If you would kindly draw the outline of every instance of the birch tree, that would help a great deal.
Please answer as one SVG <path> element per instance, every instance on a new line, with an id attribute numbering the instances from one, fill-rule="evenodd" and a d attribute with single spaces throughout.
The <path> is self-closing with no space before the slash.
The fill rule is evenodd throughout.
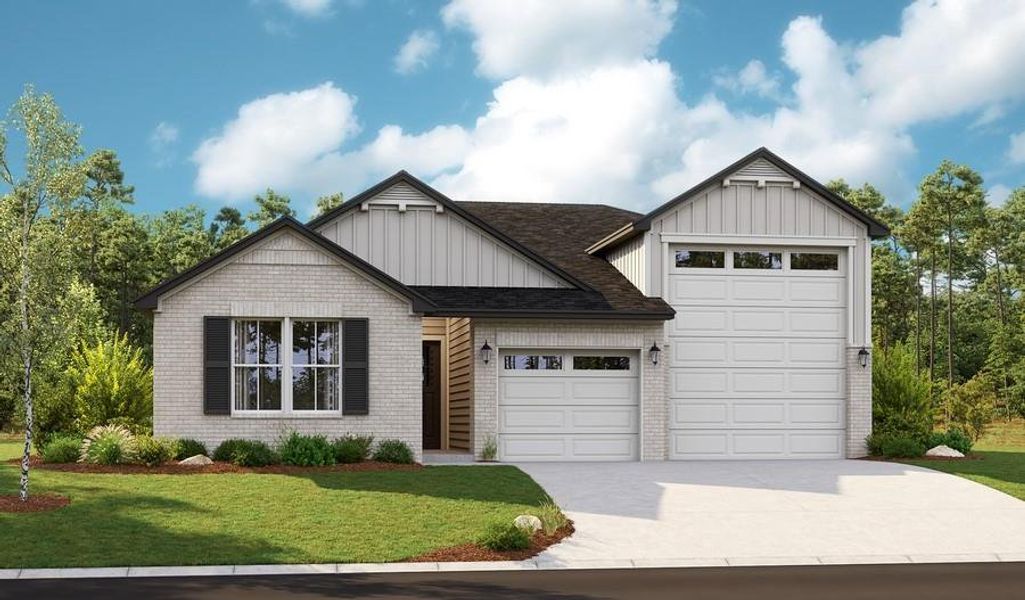
<path id="1" fill-rule="evenodd" d="M 10 242 L 6 247 L 17 248 L 16 272 L 3 274 L 16 300 L 17 311 L 16 326 L 4 331 L 5 345 L 15 348 L 21 360 L 25 431 L 19 490 L 21 501 L 27 501 L 29 493 L 29 460 L 32 444 L 33 422 L 33 370 L 36 358 L 50 328 L 55 325 L 59 295 L 52 288 L 54 278 L 46 277 L 53 271 L 60 272 L 69 270 L 63 266 L 52 269 L 63 257 L 62 222 L 59 215 L 84 191 L 85 171 L 80 162 L 79 128 L 65 120 L 52 95 L 37 93 L 30 85 L 11 108 L 7 121 L 0 125 L 0 180 L 4 187 L 0 200 L 4 214 L 11 217 L 4 231 Z M 10 133 L 19 136 L 24 155 L 20 165 L 16 165 L 8 154 Z"/>

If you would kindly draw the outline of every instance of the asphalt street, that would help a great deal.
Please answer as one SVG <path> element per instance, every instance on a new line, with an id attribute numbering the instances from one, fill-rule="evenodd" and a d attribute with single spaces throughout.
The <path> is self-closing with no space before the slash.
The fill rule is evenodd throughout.
<path id="1" fill-rule="evenodd" d="M 943 600 L 1025 598 L 1025 563 L 981 563 L 908 565 L 658 569 L 510 572 L 422 573 L 349 575 L 214 577 L 114 579 L 18 580 L 0 581 L 0 599 L 103 598 L 108 600 L 237 599 L 241 600 L 342 598 L 407 599 L 448 598 L 458 600 L 499 599 L 577 600 L 606 599 L 684 599 L 833 600 L 889 598 Z"/>

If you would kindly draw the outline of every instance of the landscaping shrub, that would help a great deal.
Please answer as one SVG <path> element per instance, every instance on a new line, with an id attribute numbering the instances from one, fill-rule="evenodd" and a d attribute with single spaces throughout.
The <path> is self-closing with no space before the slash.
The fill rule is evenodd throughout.
<path id="1" fill-rule="evenodd" d="M 178 461 L 198 455 L 208 455 L 206 446 L 201 442 L 194 439 L 187 438 L 183 438 L 178 440 L 177 452 L 174 458 Z"/>
<path id="2" fill-rule="evenodd" d="M 82 437 L 76 434 L 58 434 L 50 435 L 46 443 L 42 446 L 41 455 L 44 462 L 49 463 L 73 463 L 79 460 L 82 443 Z"/>
<path id="3" fill-rule="evenodd" d="M 527 531 L 516 526 L 512 522 L 503 524 L 491 524 L 478 541 L 479 544 L 489 549 L 496 551 L 501 551 L 522 550 L 528 548 L 530 544 L 530 535 Z"/>
<path id="4" fill-rule="evenodd" d="M 391 463 L 406 464 L 411 464 L 414 462 L 413 457 L 413 453 L 406 443 L 399 440 L 383 440 L 378 446 L 373 455 L 375 461 Z"/>
<path id="5" fill-rule="evenodd" d="M 83 441 L 79 461 L 93 464 L 112 465 L 129 463 L 135 461 L 137 456 L 137 445 L 135 436 L 123 427 L 115 425 L 111 426 L 97 426 L 90 430 Z"/>
<path id="6" fill-rule="evenodd" d="M 218 461 L 229 462 L 239 466 L 254 467 L 270 465 L 278 463 L 278 457 L 266 443 L 260 441 L 235 438 L 226 440 L 215 449 L 213 459 Z"/>
<path id="7" fill-rule="evenodd" d="M 543 532 L 547 535 L 551 536 L 557 531 L 568 524 L 568 519 L 557 505 L 551 499 L 547 499 L 540 504 L 536 516 L 541 520 Z"/>
<path id="8" fill-rule="evenodd" d="M 349 464 L 361 462 L 369 458 L 373 441 L 373 436 L 367 435 L 351 435 L 351 434 L 337 439 L 332 442 L 336 463 Z"/>
<path id="9" fill-rule="evenodd" d="M 335 454 L 334 449 L 324 435 L 304 435 L 293 431 L 281 441 L 278 449 L 281 461 L 285 464 L 299 466 L 327 466 L 335 463 Z"/>
<path id="10" fill-rule="evenodd" d="M 973 441 L 970 436 L 960 429 L 955 427 L 945 432 L 934 432 L 930 437 L 927 446 L 930 448 L 940 445 L 945 445 L 959 451 L 963 454 L 967 455 L 970 451 L 973 445 Z"/>
<path id="11" fill-rule="evenodd" d="M 174 439 L 169 438 L 146 436 L 139 436 L 136 438 L 137 450 L 136 455 L 138 461 L 148 466 L 157 466 L 168 462 L 174 459 L 178 451 L 178 441 Z"/>
<path id="12" fill-rule="evenodd" d="M 898 343 L 888 349 L 876 348 L 873 353 L 872 367 L 873 399 L 873 430 L 882 433 L 904 434 L 924 443 L 932 430 L 932 408 L 931 385 L 927 378 L 916 369 L 914 350 L 907 345 Z"/>
<path id="13" fill-rule="evenodd" d="M 968 434 L 973 440 L 977 440 L 984 434 L 987 427 L 994 417 L 996 402 L 996 397 L 994 388 L 985 374 L 980 373 L 963 384 L 956 384 L 945 393 L 944 398 L 949 416 L 948 425 L 956 426 Z"/>
<path id="14" fill-rule="evenodd" d="M 870 454 L 890 458 L 913 458 L 922 456 L 927 449 L 925 443 L 917 436 L 905 433 L 887 432 L 875 432 L 866 439 Z"/>
<path id="15" fill-rule="evenodd" d="M 497 457 L 498 451 L 497 438 L 493 435 L 488 435 L 485 439 L 481 452 L 481 457 L 483 461 L 494 461 Z"/>
<path id="16" fill-rule="evenodd" d="M 67 385 L 75 406 L 79 428 L 83 430 L 117 420 L 116 424 L 124 425 L 131 424 L 144 426 L 152 421 L 152 370 L 145 365 L 140 348 L 133 347 L 125 336 L 99 342 L 93 346 L 81 348 L 73 354 L 71 366 L 66 371 Z"/>

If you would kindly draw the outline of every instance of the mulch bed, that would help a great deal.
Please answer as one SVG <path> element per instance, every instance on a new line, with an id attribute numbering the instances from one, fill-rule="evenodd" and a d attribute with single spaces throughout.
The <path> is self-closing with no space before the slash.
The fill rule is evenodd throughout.
<path id="1" fill-rule="evenodd" d="M 557 531 L 551 536 L 545 535 L 543 531 L 539 531 L 532 537 L 530 546 L 526 549 L 501 552 L 488 549 L 475 543 L 471 543 L 435 550 L 419 556 L 409 559 L 409 562 L 468 562 L 491 561 L 517 561 L 532 558 L 546 549 L 568 537 L 574 533 L 574 527 L 571 523 Z"/>
<path id="2" fill-rule="evenodd" d="M 962 458 L 952 457 L 938 457 L 922 456 L 914 459 L 902 458 L 889 458 L 881 456 L 870 456 L 862 457 L 858 460 L 863 460 L 885 462 L 897 462 L 911 460 L 915 460 L 943 462 L 977 461 L 986 459 L 983 455 L 971 453 Z"/>
<path id="3" fill-rule="evenodd" d="M 417 471 L 424 468 L 419 464 L 396 464 L 370 461 L 352 464 L 342 464 L 320 467 L 302 467 L 286 465 L 274 465 L 263 467 L 240 467 L 230 463 L 220 462 L 202 466 L 184 465 L 172 463 L 151 467 L 143 465 L 99 465 L 79 463 L 46 463 L 34 456 L 31 460 L 32 468 L 63 472 L 101 474 L 154 474 L 191 475 L 237 473 L 290 474 L 295 475 L 321 473 L 344 472 L 413 471 Z M 8 461 L 8 463 L 20 463 L 20 459 Z"/>
<path id="4" fill-rule="evenodd" d="M 18 494 L 8 495 L 0 495 L 0 513 L 25 513 L 40 512 L 56 510 L 68 505 L 70 502 L 70 498 L 56 494 L 36 494 L 30 493 L 28 500 L 23 502 Z"/>

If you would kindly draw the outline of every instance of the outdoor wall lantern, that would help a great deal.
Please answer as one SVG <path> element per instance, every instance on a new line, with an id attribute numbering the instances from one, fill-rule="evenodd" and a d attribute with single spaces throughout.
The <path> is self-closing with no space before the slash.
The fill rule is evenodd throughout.
<path id="1" fill-rule="evenodd" d="M 862 347 L 859 352 L 858 355 L 860 365 L 862 368 L 866 368 L 868 364 L 869 355 L 870 355 L 869 351 L 864 347 Z"/>
<path id="2" fill-rule="evenodd" d="M 483 361 L 485 365 L 489 364 L 492 356 L 492 348 L 489 344 L 486 339 L 480 350 L 480 354 Z"/>
<path id="3" fill-rule="evenodd" d="M 658 365 L 660 358 L 661 352 L 661 348 L 654 341 L 652 346 L 649 350 L 649 354 L 651 361 L 653 365 Z"/>

